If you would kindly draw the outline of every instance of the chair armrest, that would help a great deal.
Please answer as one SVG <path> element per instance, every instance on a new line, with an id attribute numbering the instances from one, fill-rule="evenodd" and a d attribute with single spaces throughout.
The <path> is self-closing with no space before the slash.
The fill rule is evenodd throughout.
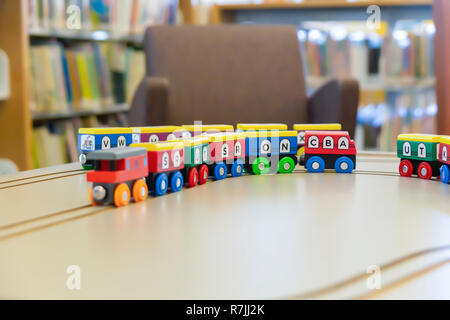
<path id="1" fill-rule="evenodd" d="M 351 137 L 353 138 L 355 133 L 357 110 L 359 101 L 359 86 L 357 80 L 353 79 L 336 79 L 329 81 L 319 88 L 312 96 L 308 98 L 308 120 L 312 123 L 341 123 L 344 130 L 348 131 Z"/>
<path id="2" fill-rule="evenodd" d="M 129 112 L 128 121 L 130 126 L 137 126 L 160 125 L 166 124 L 165 122 L 168 109 L 169 91 L 169 82 L 166 78 L 149 77 L 145 77 L 138 87 L 132 101 L 131 107 Z"/>

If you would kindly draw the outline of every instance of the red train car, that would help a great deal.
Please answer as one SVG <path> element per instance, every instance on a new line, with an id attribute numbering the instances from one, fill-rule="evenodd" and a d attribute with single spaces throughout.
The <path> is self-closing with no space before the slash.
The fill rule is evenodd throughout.
<path id="1" fill-rule="evenodd" d="M 131 147 L 144 147 L 147 151 L 149 164 L 148 167 L 147 185 L 150 191 L 153 195 L 160 196 L 164 195 L 169 189 L 173 192 L 177 192 L 182 189 L 184 182 L 182 171 L 184 168 L 184 145 L 183 141 L 169 141 L 165 142 L 147 143 L 132 144 Z"/>
<path id="2" fill-rule="evenodd" d="M 348 132 L 342 131 L 305 131 L 305 152 L 301 160 L 301 164 L 305 164 L 306 168 L 309 172 L 322 172 L 326 169 L 334 169 L 339 173 L 350 173 L 356 168 L 356 148 L 353 140 L 351 140 Z"/>
<path id="3" fill-rule="evenodd" d="M 210 141 L 209 149 L 210 151 L 209 164 L 210 168 L 209 172 L 217 180 L 225 179 L 230 172 L 232 177 L 238 177 L 242 175 L 244 170 L 244 163 L 246 152 L 246 142 L 244 133 L 218 133 L 209 135 Z"/>

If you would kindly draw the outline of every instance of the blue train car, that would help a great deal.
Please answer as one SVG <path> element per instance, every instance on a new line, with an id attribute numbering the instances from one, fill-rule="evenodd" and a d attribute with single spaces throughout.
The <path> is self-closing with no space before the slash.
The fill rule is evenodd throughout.
<path id="1" fill-rule="evenodd" d="M 246 170 L 255 174 L 276 173 L 289 173 L 293 171 L 297 162 L 297 132 L 293 130 L 283 130 L 279 131 L 275 130 L 269 131 L 256 131 L 246 132 Z"/>
<path id="2" fill-rule="evenodd" d="M 87 161 L 86 154 L 95 150 L 104 150 L 117 147 L 124 147 L 129 146 L 132 142 L 132 128 L 80 128 L 78 132 L 78 140 L 79 160 L 85 169 L 92 169 L 92 164 Z"/>

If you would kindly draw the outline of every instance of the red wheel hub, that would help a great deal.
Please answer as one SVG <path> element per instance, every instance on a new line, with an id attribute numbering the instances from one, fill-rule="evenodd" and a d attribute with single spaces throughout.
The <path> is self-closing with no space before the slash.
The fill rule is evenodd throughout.
<path id="1" fill-rule="evenodd" d="M 426 162 L 423 162 L 419 165 L 418 170 L 418 175 L 421 179 L 425 179 L 427 180 L 431 179 L 432 175 L 432 168 L 430 164 Z"/>
<path id="2" fill-rule="evenodd" d="M 409 177 L 412 175 L 413 171 L 413 166 L 410 160 L 403 160 L 400 162 L 399 169 L 399 173 L 400 175 L 405 177 Z"/>
<path id="3" fill-rule="evenodd" d="M 207 180 L 209 175 L 209 171 L 207 165 L 203 165 L 200 167 L 199 174 L 199 182 L 197 182 L 201 185 L 207 182 Z"/>
<path id="4" fill-rule="evenodd" d="M 198 172 L 196 168 L 194 167 L 195 168 L 191 168 L 188 175 L 188 185 L 189 187 L 193 187 L 197 185 L 198 181 Z"/>

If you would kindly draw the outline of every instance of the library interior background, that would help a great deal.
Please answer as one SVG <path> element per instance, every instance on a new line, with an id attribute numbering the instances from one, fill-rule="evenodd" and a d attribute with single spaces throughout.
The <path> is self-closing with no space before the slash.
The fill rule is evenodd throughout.
<path id="1" fill-rule="evenodd" d="M 358 150 L 395 151 L 397 134 L 412 132 L 450 134 L 438 126 L 440 108 L 436 92 L 435 61 L 435 43 L 436 27 L 433 5 L 443 0 L 380 0 L 376 1 L 322 0 L 59 0 L 1 0 L 0 5 L 0 165 L 2 173 L 39 168 L 78 161 L 77 134 L 79 127 L 128 126 L 127 115 L 132 98 L 145 73 L 145 54 L 143 48 L 143 37 L 146 27 L 154 25 L 202 25 L 228 23 L 239 24 L 287 24 L 296 26 L 306 88 L 309 95 L 330 79 L 348 77 L 358 79 L 360 89 L 355 142 Z M 179 58 L 183 60 L 183 52 L 178 52 Z"/>

